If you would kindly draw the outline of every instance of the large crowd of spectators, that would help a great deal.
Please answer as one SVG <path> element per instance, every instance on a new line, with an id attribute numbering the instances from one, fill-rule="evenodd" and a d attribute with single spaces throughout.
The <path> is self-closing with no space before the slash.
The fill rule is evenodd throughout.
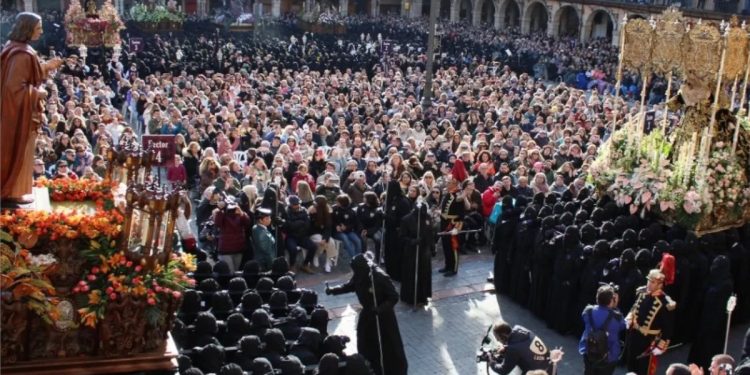
<path id="1" fill-rule="evenodd" d="M 618 113 L 629 112 L 628 100 L 640 94 L 638 77 L 628 76 L 622 97 L 615 101 L 611 83 L 617 60 L 616 49 L 607 41 L 556 40 L 540 34 L 522 35 L 515 30 L 494 30 L 461 25 L 443 24 L 432 89 L 424 87 L 426 21 L 389 17 L 374 18 L 348 17 L 346 35 L 318 35 L 304 32 L 293 18 L 277 20 L 250 36 L 217 30 L 200 21 L 180 32 L 146 37 L 145 49 L 137 52 L 125 47 L 119 61 L 103 49 L 85 59 L 55 44 L 39 46 L 40 53 L 64 55 L 66 63 L 46 85 L 49 95 L 37 149 L 34 177 L 101 179 L 106 169 L 105 150 L 148 134 L 175 135 L 177 155 L 165 174 L 168 181 L 186 186 L 195 209 L 183 211 L 191 222 L 179 228 L 189 252 L 204 250 L 226 261 L 233 273 L 252 260 L 267 272 L 275 256 L 287 256 L 292 269 L 310 272 L 329 271 L 341 257 L 351 257 L 370 248 L 379 253 L 384 223 L 399 219 L 380 208 L 389 185 L 394 186 L 405 215 L 419 201 L 425 202 L 435 216 L 449 181 L 457 181 L 467 206 L 465 229 L 486 227 L 496 202 L 503 201 L 505 209 L 494 233 L 463 236 L 464 252 L 494 239 L 493 251 L 507 255 L 495 263 L 497 291 L 510 293 L 561 333 L 580 333 L 579 309 L 592 301 L 591 285 L 622 277 L 638 286 L 631 273 L 654 266 L 662 252 L 684 246 L 700 253 L 700 268 L 693 269 L 693 252 L 680 254 L 697 276 L 690 286 L 699 306 L 708 279 L 708 265 L 723 255 L 748 265 L 747 236 L 734 233 L 713 247 L 679 233 L 660 243 L 667 231 L 657 230 L 649 220 L 617 220 L 622 213 L 602 196 L 595 202 L 586 175 Z M 747 293 L 747 269 L 732 265 L 733 283 Z M 549 244 L 549 252 L 526 257 L 524 249 Z M 254 222 L 271 232 L 273 241 L 255 235 Z M 688 324 L 701 317 L 701 308 L 693 308 L 682 323 Z M 425 110 L 421 104 L 426 89 L 432 91 L 431 109 Z M 661 87 L 656 83 L 648 93 L 656 103 Z M 649 227 L 643 240 L 634 232 Z"/>

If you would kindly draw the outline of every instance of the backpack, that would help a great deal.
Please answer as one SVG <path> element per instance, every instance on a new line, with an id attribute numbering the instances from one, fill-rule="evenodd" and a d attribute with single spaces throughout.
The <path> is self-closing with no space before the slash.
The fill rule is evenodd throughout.
<path id="1" fill-rule="evenodd" d="M 501 202 L 497 202 L 493 207 L 493 208 L 489 217 L 489 223 L 493 225 L 496 225 L 499 218 L 501 214 L 502 208 L 502 204 Z"/>
<path id="2" fill-rule="evenodd" d="M 597 328 L 594 323 L 592 311 L 594 310 L 590 307 L 587 312 L 587 316 L 592 330 L 589 333 L 586 339 L 585 346 L 585 351 L 587 359 L 592 362 L 602 362 L 607 360 L 609 351 L 608 342 L 608 337 L 609 335 L 607 329 L 608 324 L 614 315 L 612 311 L 609 311 L 607 317 L 601 327 Z"/>

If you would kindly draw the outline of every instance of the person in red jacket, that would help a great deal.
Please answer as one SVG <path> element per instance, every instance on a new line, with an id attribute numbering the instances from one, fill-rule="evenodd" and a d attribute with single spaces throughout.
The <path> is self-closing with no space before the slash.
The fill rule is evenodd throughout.
<path id="1" fill-rule="evenodd" d="M 229 265 L 232 272 L 239 270 L 241 266 L 242 255 L 246 248 L 246 230 L 251 226 L 251 221 L 249 217 L 239 206 L 233 197 L 229 197 L 226 201 L 219 201 L 218 208 L 214 210 L 214 222 L 216 227 L 220 232 L 218 247 L 219 259 L 224 261 Z"/>
<path id="2" fill-rule="evenodd" d="M 487 218 L 490 216 L 494 206 L 497 202 L 500 197 L 500 188 L 498 187 L 498 183 L 494 184 L 496 185 L 491 186 L 485 190 L 482 194 L 482 198 L 483 208 L 482 212 L 484 217 Z"/>
<path id="3" fill-rule="evenodd" d="M 297 185 L 299 181 L 306 181 L 310 187 L 312 191 L 315 191 L 315 180 L 312 175 L 308 174 L 308 166 L 305 164 L 300 164 L 297 169 L 292 179 L 291 190 L 297 195 Z"/>
<path id="4" fill-rule="evenodd" d="M 185 167 L 182 162 L 182 158 L 178 155 L 175 155 L 175 159 L 172 166 L 168 167 L 167 172 L 167 180 L 171 183 L 177 185 L 182 185 L 186 183 L 187 179 L 187 172 Z"/>

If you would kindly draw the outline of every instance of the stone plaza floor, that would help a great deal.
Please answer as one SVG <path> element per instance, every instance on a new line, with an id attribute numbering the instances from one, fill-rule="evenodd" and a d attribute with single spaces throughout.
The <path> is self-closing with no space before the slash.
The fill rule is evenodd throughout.
<path id="1" fill-rule="evenodd" d="M 409 374 L 418 375 L 449 374 L 471 375 L 487 373 L 485 363 L 477 364 L 474 358 L 480 342 L 490 325 L 501 317 L 510 323 L 524 326 L 540 336 L 549 349 L 561 347 L 565 354 L 557 374 L 566 375 L 583 374 L 583 361 L 577 352 L 578 338 L 570 336 L 563 336 L 546 327 L 545 323 L 505 296 L 496 297 L 492 284 L 487 284 L 486 279 L 492 268 L 492 255 L 474 254 L 462 256 L 459 275 L 447 279 L 436 271 L 442 267 L 442 259 L 433 260 L 433 302 L 422 310 L 416 311 L 401 302 L 396 307 L 401 333 L 409 363 Z M 350 277 L 348 265 L 341 262 L 331 274 L 300 275 L 298 282 L 299 286 L 314 289 L 319 292 L 319 302 L 329 310 L 332 320 L 329 325 L 329 331 L 338 334 L 348 335 L 352 340 L 347 347 L 348 353 L 356 350 L 356 322 L 359 305 L 355 295 L 326 296 L 324 280 L 333 285 L 344 282 Z M 660 370 L 657 374 L 663 374 L 670 363 L 686 361 L 689 347 L 684 346 L 668 351 L 660 361 Z M 738 358 L 742 348 L 743 337 L 750 324 L 732 327 L 729 344 L 730 354 Z M 628 372 L 620 366 L 615 373 L 619 375 Z M 522 374 L 517 369 L 513 374 Z"/>

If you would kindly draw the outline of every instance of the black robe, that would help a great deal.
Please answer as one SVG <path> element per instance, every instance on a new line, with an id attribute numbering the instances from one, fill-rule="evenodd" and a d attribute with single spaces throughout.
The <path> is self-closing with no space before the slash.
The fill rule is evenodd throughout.
<path id="1" fill-rule="evenodd" d="M 574 329 L 576 320 L 581 311 L 576 311 L 576 302 L 578 290 L 578 284 L 582 261 L 582 249 L 578 237 L 577 227 L 568 227 L 565 234 L 555 239 L 555 251 L 556 255 L 554 263 L 552 281 L 546 307 L 546 320 L 549 326 L 558 332 L 564 334 L 570 333 Z"/>
<path id="2" fill-rule="evenodd" d="M 357 326 L 357 347 L 358 353 L 364 356 L 371 364 L 377 375 L 403 375 L 407 374 L 408 365 L 395 313 L 393 308 L 399 299 L 398 293 L 387 275 L 379 268 L 361 264 L 364 257 L 358 254 L 352 262 L 354 274 L 347 283 L 330 289 L 330 293 L 335 295 L 352 292 L 356 293 L 362 309 L 359 314 Z M 383 350 L 383 358 L 384 368 L 381 372 L 380 357 L 380 347 L 378 339 L 378 327 L 380 327 L 380 337 Z M 371 276 L 374 281 L 375 298 L 373 298 Z M 375 307 L 374 300 L 378 300 Z"/>
<path id="3" fill-rule="evenodd" d="M 733 287 L 729 261 L 725 256 L 719 256 L 714 259 L 710 271 L 710 275 L 706 286 L 699 320 L 694 322 L 693 326 L 697 332 L 688 357 L 688 363 L 695 363 L 704 368 L 709 368 L 713 355 L 722 354 L 726 329 L 727 315 L 726 309 L 727 301 L 731 295 Z"/>
<path id="4" fill-rule="evenodd" d="M 432 219 L 427 211 L 427 204 L 422 204 L 421 213 L 416 209 L 403 218 L 399 229 L 400 241 L 404 244 L 402 258 L 402 268 L 403 274 L 401 286 L 401 301 L 411 305 L 427 303 L 427 299 L 432 297 L 431 277 L 432 273 L 431 256 L 431 247 L 435 241 L 435 232 Z M 416 301 L 414 294 L 416 288 Z"/>
<path id="5" fill-rule="evenodd" d="M 554 251 L 554 237 L 556 233 L 552 226 L 546 228 L 544 227 L 539 230 L 534 241 L 531 268 L 531 283 L 529 295 L 529 308 L 536 316 L 541 318 L 545 316 L 545 311 L 552 273 L 555 254 Z"/>
<path id="6" fill-rule="evenodd" d="M 384 240 L 385 248 L 382 250 L 385 258 L 385 266 L 387 274 L 395 281 L 401 281 L 402 271 L 401 267 L 402 261 L 403 245 L 399 238 L 399 228 L 402 218 L 409 212 L 411 205 L 408 198 L 403 194 L 397 181 L 390 181 L 386 198 L 385 227 Z"/>
<path id="7" fill-rule="evenodd" d="M 514 242 L 518 218 L 515 210 L 511 207 L 504 207 L 498 222 L 495 228 L 493 240 L 494 264 L 493 270 L 494 276 L 494 284 L 496 292 L 506 294 L 511 290 L 511 266 L 512 258 L 515 246 Z"/>
<path id="8" fill-rule="evenodd" d="M 533 251 L 536 228 L 536 221 L 532 216 L 522 218 L 517 227 L 517 232 L 515 236 L 515 250 L 512 260 L 512 267 L 510 271 L 511 277 L 511 287 L 510 292 L 513 299 L 520 304 L 526 306 L 528 302 L 531 280 L 530 276 L 531 266 L 531 258 Z"/>

